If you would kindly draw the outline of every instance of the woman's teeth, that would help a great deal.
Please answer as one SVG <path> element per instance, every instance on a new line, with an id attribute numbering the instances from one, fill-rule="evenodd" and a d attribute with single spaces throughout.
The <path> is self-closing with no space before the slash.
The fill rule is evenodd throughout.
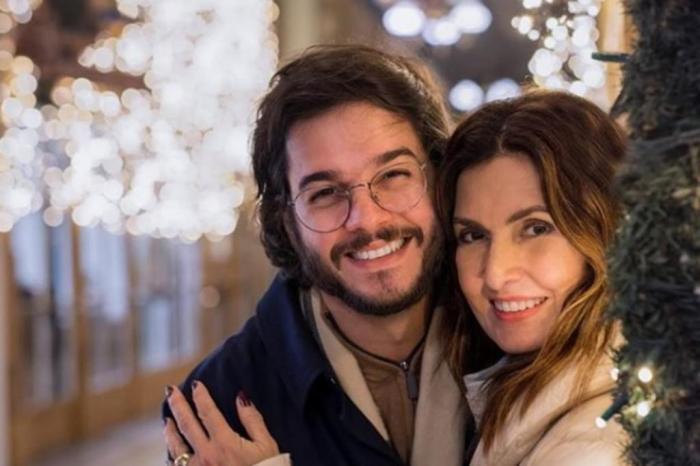
<path id="1" fill-rule="evenodd" d="M 493 303 L 494 307 L 499 311 L 506 312 L 520 312 L 534 307 L 539 305 L 548 298 L 536 298 L 538 299 L 533 299 L 518 301 L 502 301 L 494 300 Z"/>
<path id="2" fill-rule="evenodd" d="M 351 254 L 351 258 L 358 260 L 370 260 L 379 258 L 390 254 L 396 251 L 401 248 L 404 244 L 406 240 L 402 238 L 388 243 L 384 246 L 380 248 L 370 250 L 356 251 Z"/>

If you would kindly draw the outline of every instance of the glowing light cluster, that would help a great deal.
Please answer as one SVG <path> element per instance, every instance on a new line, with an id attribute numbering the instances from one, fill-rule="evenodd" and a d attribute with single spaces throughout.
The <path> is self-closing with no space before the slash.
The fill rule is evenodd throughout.
<path id="1" fill-rule="evenodd" d="M 41 169 L 41 158 L 37 148 L 44 136 L 42 132 L 43 115 L 36 107 L 37 101 L 35 94 L 38 84 L 38 71 L 30 58 L 22 56 L 15 56 L 16 46 L 13 35 L 16 24 L 27 23 L 31 19 L 33 10 L 41 4 L 40 0 L 22 0 L 18 1 L 0 0 L 0 72 L 3 76 L 0 86 L 0 119 L 5 130 L 0 139 L 0 232 L 8 232 L 18 219 L 41 208 L 43 201 L 35 180 Z"/>
<path id="2" fill-rule="evenodd" d="M 440 15 L 436 17 L 429 17 L 415 0 L 400 0 L 387 8 L 382 16 L 383 24 L 388 32 L 399 37 L 409 37 L 422 36 L 423 40 L 432 46 L 448 46 L 457 43 L 463 35 L 471 35 L 483 33 L 488 29 L 493 19 L 491 11 L 479 0 L 456 0 L 451 8 L 447 9 Z M 378 2 L 383 8 L 387 2 Z"/>
<path id="3" fill-rule="evenodd" d="M 467 79 L 459 81 L 450 91 L 448 97 L 451 105 L 458 111 L 467 112 L 473 111 L 484 103 L 514 97 L 521 94 L 521 89 L 518 83 L 508 78 L 503 78 L 493 82 L 484 90 L 480 85 L 473 81 Z"/>
<path id="4" fill-rule="evenodd" d="M 636 377 L 629 377 L 631 370 L 616 367 L 612 369 L 610 374 L 612 379 L 617 382 L 623 377 L 626 385 L 630 387 L 629 393 L 625 393 L 617 396 L 610 407 L 600 416 L 595 420 L 595 424 L 598 428 L 602 429 L 606 427 L 609 420 L 614 416 L 620 414 L 633 422 L 639 422 L 651 413 L 654 408 L 658 403 L 656 392 L 654 387 L 655 377 L 653 368 L 647 365 L 639 367 L 636 371 Z"/>
<path id="5" fill-rule="evenodd" d="M 567 90 L 575 94 L 599 100 L 600 91 L 605 85 L 605 68 L 603 64 L 593 59 L 592 54 L 598 51 L 596 43 L 599 37 L 596 20 L 601 8 L 602 0 L 523 0 L 522 4 L 527 12 L 512 19 L 512 25 L 518 32 L 541 45 L 535 52 L 528 65 L 536 84 L 542 87 Z"/>
<path id="6" fill-rule="evenodd" d="M 195 241 L 203 235 L 215 240 L 233 232 L 237 222 L 237 209 L 243 201 L 245 180 L 249 169 L 248 135 L 254 115 L 255 100 L 263 93 L 276 66 L 277 40 L 270 28 L 279 12 L 272 0 L 210 0 L 193 2 L 189 0 L 118 0 L 117 5 L 121 13 L 138 20 L 122 28 L 120 36 L 100 39 L 81 54 L 79 63 L 102 72 L 118 71 L 143 78 L 146 89 L 127 89 L 120 93 L 104 89 L 84 78 L 59 80 L 51 92 L 52 104 L 41 109 L 42 132 L 53 147 L 67 156 L 65 163 L 45 168 L 42 176 L 50 203 L 43 217 L 49 225 L 59 224 L 68 210 L 74 222 L 81 226 L 101 225 L 109 231 L 165 237 L 178 237 L 185 241 Z"/>

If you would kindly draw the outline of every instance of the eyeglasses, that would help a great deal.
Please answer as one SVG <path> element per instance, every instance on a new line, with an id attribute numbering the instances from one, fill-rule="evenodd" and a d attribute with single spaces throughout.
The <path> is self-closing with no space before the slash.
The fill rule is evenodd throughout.
<path id="1" fill-rule="evenodd" d="M 372 199 L 378 206 L 387 211 L 397 213 L 402 213 L 416 206 L 425 194 L 427 187 L 427 181 L 425 173 L 426 163 L 420 164 L 416 160 L 411 160 L 391 165 L 375 174 L 369 182 L 356 184 L 346 187 L 337 183 L 316 183 L 311 187 L 305 189 L 298 193 L 290 204 L 300 222 L 310 230 L 321 233 L 327 233 L 338 229 L 343 226 L 349 217 L 352 207 L 352 190 L 366 186 Z"/>

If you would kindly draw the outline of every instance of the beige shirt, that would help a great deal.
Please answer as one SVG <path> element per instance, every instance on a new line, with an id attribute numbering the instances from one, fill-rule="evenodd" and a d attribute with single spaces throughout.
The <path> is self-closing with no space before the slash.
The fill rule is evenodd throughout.
<path id="1" fill-rule="evenodd" d="M 344 336 L 328 312 L 323 315 L 333 332 L 355 357 L 388 432 L 390 442 L 405 464 L 410 462 L 414 434 L 415 418 L 415 412 L 418 395 L 421 362 L 424 344 L 424 339 L 420 341 L 407 360 L 397 363 L 372 354 L 363 350 Z"/>

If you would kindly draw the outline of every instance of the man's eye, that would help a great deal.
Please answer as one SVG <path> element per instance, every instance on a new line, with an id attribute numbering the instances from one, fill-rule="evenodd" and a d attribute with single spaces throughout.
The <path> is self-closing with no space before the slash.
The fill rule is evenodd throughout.
<path id="1" fill-rule="evenodd" d="M 384 180 L 389 180 L 403 177 L 410 178 L 412 173 L 408 170 L 400 169 L 393 169 L 385 172 L 380 175 L 379 180 L 383 181 Z"/>
<path id="2" fill-rule="evenodd" d="M 458 233 L 458 241 L 463 244 L 470 244 L 483 239 L 487 236 L 483 232 L 472 230 L 465 230 Z"/>
<path id="3" fill-rule="evenodd" d="M 328 186 L 322 188 L 316 189 L 309 192 L 307 198 L 307 203 L 312 204 L 324 203 L 332 201 L 336 197 L 338 196 L 339 192 L 338 187 Z"/>
<path id="4" fill-rule="evenodd" d="M 550 233 L 555 230 L 554 226 L 547 222 L 543 221 L 534 221 L 526 224 L 524 231 L 525 236 L 535 237 L 544 235 Z"/>

